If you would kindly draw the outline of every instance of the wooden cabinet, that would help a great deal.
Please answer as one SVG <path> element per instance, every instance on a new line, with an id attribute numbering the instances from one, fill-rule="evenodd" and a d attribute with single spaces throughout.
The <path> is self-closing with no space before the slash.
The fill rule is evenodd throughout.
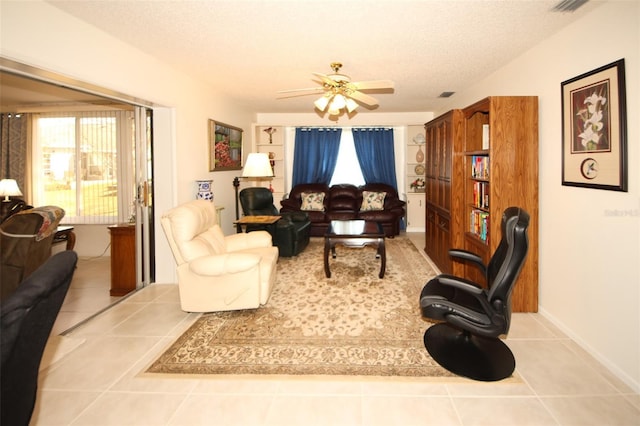
<path id="1" fill-rule="evenodd" d="M 111 237 L 111 283 L 110 296 L 123 296 L 136 289 L 135 225 L 126 223 L 110 226 L 108 227 Z"/>
<path id="2" fill-rule="evenodd" d="M 425 228 L 425 208 L 426 206 L 424 198 L 424 193 L 416 194 L 408 193 L 406 203 L 407 229 L 408 232 L 422 232 Z"/>
<path id="3" fill-rule="evenodd" d="M 510 206 L 519 206 L 530 214 L 530 224 L 528 229 L 529 247 L 527 258 L 512 294 L 512 307 L 515 312 L 537 312 L 538 305 L 538 97 L 488 97 L 464 109 L 464 206 L 461 214 L 464 219 L 464 248 L 481 256 L 487 261 L 499 245 L 502 213 Z M 466 278 L 479 282 L 484 282 L 472 266 L 466 266 L 464 273 Z"/>
<path id="4" fill-rule="evenodd" d="M 426 190 L 425 194 L 426 204 L 426 225 L 425 251 L 443 273 L 463 274 L 463 266 L 452 262 L 448 253 L 450 248 L 463 248 L 462 228 L 463 172 L 462 138 L 463 134 L 463 115 L 461 110 L 453 110 L 431 121 L 424 126 L 426 141 L 426 172 L 425 176 Z"/>
<path id="5" fill-rule="evenodd" d="M 249 186 L 254 185 L 267 187 L 271 189 L 273 193 L 274 203 L 279 209 L 280 205 L 279 201 L 284 197 L 285 191 L 285 178 L 286 174 L 285 165 L 284 134 L 285 128 L 281 126 L 253 125 L 253 137 L 255 152 L 268 153 L 274 172 L 274 177 L 268 180 L 249 182 L 243 182 L 243 184 Z"/>

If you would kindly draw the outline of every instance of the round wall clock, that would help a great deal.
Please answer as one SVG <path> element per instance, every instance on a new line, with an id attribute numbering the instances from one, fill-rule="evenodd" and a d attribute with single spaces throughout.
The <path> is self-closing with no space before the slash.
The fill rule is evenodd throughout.
<path id="1" fill-rule="evenodd" d="M 597 177 L 599 168 L 596 160 L 592 158 L 587 158 L 582 161 L 580 168 L 581 173 L 584 178 L 591 180 Z"/>

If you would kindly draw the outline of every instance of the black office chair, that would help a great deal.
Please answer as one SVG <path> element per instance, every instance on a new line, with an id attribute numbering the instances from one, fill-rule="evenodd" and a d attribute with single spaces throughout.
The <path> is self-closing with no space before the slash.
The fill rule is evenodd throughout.
<path id="1" fill-rule="evenodd" d="M 310 237 L 311 223 L 308 215 L 304 212 L 299 212 L 279 213 L 273 202 L 273 195 L 269 189 L 261 187 L 252 187 L 241 190 L 239 196 L 244 216 L 259 216 L 263 215 L 272 216 L 281 216 L 281 219 L 277 221 L 274 225 L 247 225 L 247 232 L 258 230 L 267 230 L 272 236 L 274 245 L 278 247 L 280 256 L 285 257 L 289 257 L 294 256 L 302 252 L 309 242 Z"/>
<path id="2" fill-rule="evenodd" d="M 434 360 L 452 373 L 482 381 L 494 381 L 503 379 L 511 375 L 515 368 L 515 358 L 508 347 L 499 337 L 508 333 L 511 315 L 511 293 L 525 261 L 528 249 L 527 229 L 529 224 L 529 213 L 517 207 L 509 207 L 504 212 L 501 225 L 502 239 L 488 265 L 484 265 L 480 257 L 470 252 L 462 250 L 450 250 L 455 261 L 469 262 L 478 267 L 486 278 L 487 288 L 465 279 L 445 274 L 435 277 L 424 286 L 420 296 L 420 306 L 423 317 L 441 322 L 427 329 L 424 336 L 424 345 Z"/>
<path id="3" fill-rule="evenodd" d="M 74 273 L 77 261 L 77 254 L 73 251 L 63 251 L 51 257 L 20 284 L 14 293 L 0 304 L 1 329 L 0 338 L 1 365 L 0 370 L 0 425 L 28 425 L 35 405 L 39 368 L 45 346 L 67 292 Z"/>

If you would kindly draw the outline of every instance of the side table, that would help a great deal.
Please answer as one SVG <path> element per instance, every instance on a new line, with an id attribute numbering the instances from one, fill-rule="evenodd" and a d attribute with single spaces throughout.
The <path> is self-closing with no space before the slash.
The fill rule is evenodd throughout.
<path id="1" fill-rule="evenodd" d="M 261 215 L 263 216 L 255 215 L 248 215 L 250 216 L 245 216 L 240 219 L 233 222 L 237 227 L 239 234 L 243 229 L 246 233 L 248 225 L 262 225 L 267 230 L 272 230 L 272 226 L 281 219 L 281 216 Z M 273 237 L 274 232 L 270 231 L 270 233 Z"/>
<path id="2" fill-rule="evenodd" d="M 136 268 L 135 245 L 135 224 L 124 223 L 115 225 L 108 227 L 111 237 L 111 283 L 110 296 L 123 296 L 136 289 Z"/>
<path id="3" fill-rule="evenodd" d="M 58 226 L 54 235 L 53 239 L 52 244 L 56 244 L 66 242 L 66 250 L 73 250 L 75 245 L 76 237 L 74 231 L 74 226 Z"/>

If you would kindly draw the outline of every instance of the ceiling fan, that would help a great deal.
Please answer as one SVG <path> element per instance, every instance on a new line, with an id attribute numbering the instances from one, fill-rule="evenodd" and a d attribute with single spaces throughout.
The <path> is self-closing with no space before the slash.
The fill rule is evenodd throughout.
<path id="1" fill-rule="evenodd" d="M 335 73 L 326 75 L 319 73 L 311 73 L 320 80 L 314 80 L 322 86 L 311 88 L 287 90 L 278 92 L 280 98 L 308 95 L 324 92 L 321 97 L 314 101 L 314 104 L 317 109 L 323 112 L 328 109 L 329 115 L 339 115 L 341 110 L 344 108 L 350 113 L 354 111 L 359 105 L 359 103 L 369 106 L 374 106 L 378 105 L 378 101 L 373 97 L 362 92 L 369 90 L 394 89 L 394 82 L 390 80 L 377 80 L 357 82 L 352 82 L 349 76 L 338 73 L 343 64 L 338 62 L 334 62 L 329 65 Z"/>

